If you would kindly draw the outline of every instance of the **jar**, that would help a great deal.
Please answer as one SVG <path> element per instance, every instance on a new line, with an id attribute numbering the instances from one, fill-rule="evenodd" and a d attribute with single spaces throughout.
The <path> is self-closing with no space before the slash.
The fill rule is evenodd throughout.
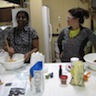
<path id="1" fill-rule="evenodd" d="M 61 82 L 61 84 L 66 84 L 68 76 L 66 75 L 62 75 L 60 76 Z"/>

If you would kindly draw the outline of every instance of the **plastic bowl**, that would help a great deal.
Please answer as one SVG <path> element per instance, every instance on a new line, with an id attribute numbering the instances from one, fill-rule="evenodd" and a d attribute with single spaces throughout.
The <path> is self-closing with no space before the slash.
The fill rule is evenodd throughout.
<path id="1" fill-rule="evenodd" d="M 18 53 L 14 54 L 12 58 L 12 59 L 17 61 L 11 62 L 8 61 L 10 58 L 7 52 L 4 53 L 6 54 L 3 54 L 0 58 L 0 62 L 4 68 L 8 70 L 12 70 L 17 69 L 23 66 L 24 62 L 24 54 Z"/>
<path id="2" fill-rule="evenodd" d="M 89 68 L 95 71 L 96 71 L 96 62 L 94 62 L 96 59 L 96 53 L 88 53 L 90 54 L 86 54 L 84 57 L 84 59 Z"/>

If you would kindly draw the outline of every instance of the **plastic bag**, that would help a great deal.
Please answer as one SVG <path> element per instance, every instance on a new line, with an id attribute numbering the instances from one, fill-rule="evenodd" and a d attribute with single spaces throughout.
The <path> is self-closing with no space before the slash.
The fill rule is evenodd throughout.
<path id="1" fill-rule="evenodd" d="M 74 65 L 72 68 L 71 72 L 72 78 L 70 83 L 73 85 L 80 86 L 84 86 L 84 78 L 83 80 L 84 76 L 84 65 L 82 61 L 76 61 L 75 60 Z"/>

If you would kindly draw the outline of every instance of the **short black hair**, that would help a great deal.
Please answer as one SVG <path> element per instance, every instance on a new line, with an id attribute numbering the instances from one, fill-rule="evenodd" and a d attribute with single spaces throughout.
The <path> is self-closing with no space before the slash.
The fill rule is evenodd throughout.
<path id="1" fill-rule="evenodd" d="M 25 10 L 21 10 L 17 12 L 16 18 L 17 18 L 19 13 L 23 13 L 26 17 L 29 22 L 29 15 Z"/>

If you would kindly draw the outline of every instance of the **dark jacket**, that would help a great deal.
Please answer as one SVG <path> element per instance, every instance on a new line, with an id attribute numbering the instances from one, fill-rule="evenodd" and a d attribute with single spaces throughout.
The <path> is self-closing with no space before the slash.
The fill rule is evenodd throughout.
<path id="1" fill-rule="evenodd" d="M 68 61 L 69 62 L 71 57 L 77 57 L 81 60 L 83 60 L 84 53 L 84 49 L 88 41 L 90 41 L 94 43 L 95 41 L 96 43 L 96 35 L 93 33 L 94 32 L 89 29 L 85 27 L 82 27 L 81 25 L 80 30 L 80 31 L 78 35 L 73 38 L 70 38 L 69 36 L 69 32 L 71 28 L 71 27 L 66 28 L 60 32 L 57 42 L 58 42 L 58 45 L 60 53 L 63 52 L 63 57 L 62 55 L 61 61 L 64 62 Z"/>

